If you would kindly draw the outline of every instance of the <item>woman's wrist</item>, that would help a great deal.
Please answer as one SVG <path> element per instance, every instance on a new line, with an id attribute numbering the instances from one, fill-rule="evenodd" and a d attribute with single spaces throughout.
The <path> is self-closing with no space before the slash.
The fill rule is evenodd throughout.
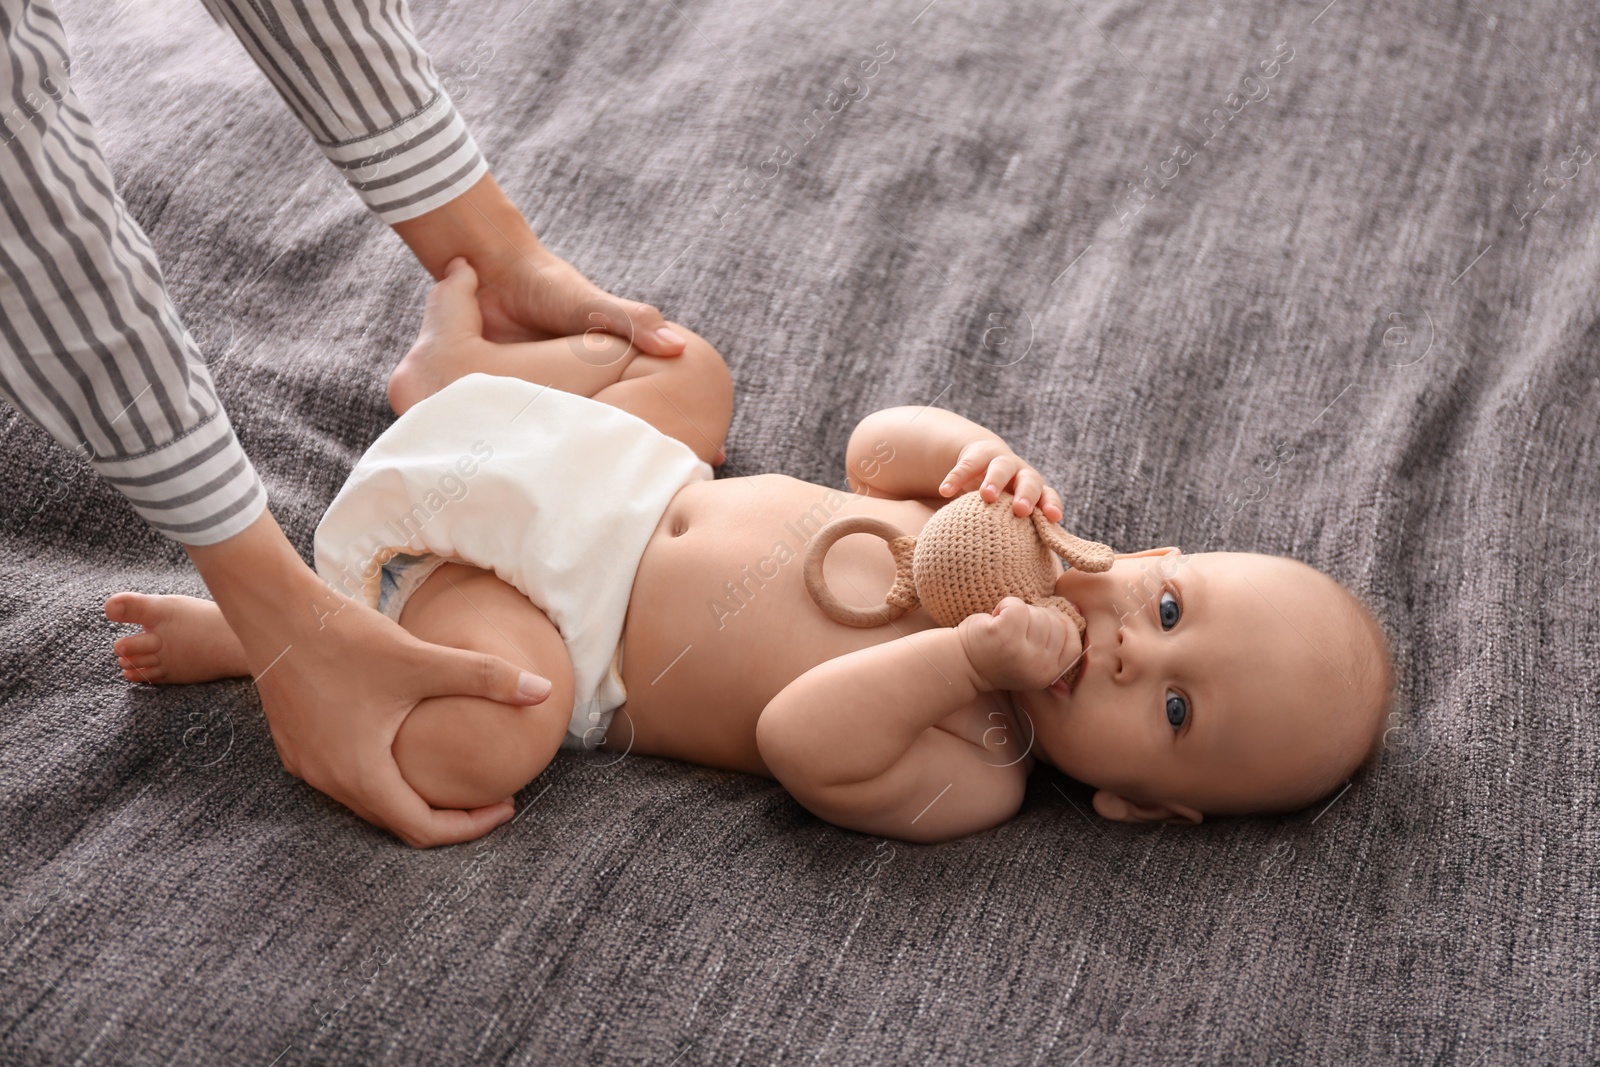
<path id="1" fill-rule="evenodd" d="M 488 172 L 464 193 L 441 206 L 419 216 L 393 224 L 392 228 L 412 250 L 418 260 L 436 279 L 443 278 L 447 264 L 456 257 L 464 257 L 483 278 L 505 273 L 511 264 L 548 255 L 522 214 Z"/>
<path id="2" fill-rule="evenodd" d="M 483 314 L 483 336 L 492 342 L 538 341 L 579 334 L 597 327 L 637 345 L 643 353 L 661 357 L 675 357 L 685 350 L 686 340 L 665 326 L 660 311 L 654 306 L 611 296 L 542 245 L 521 213 L 487 172 L 469 190 L 433 210 L 392 225 L 432 277 L 442 280 L 452 259 L 463 258 L 478 276 L 478 303 Z"/>
<path id="3" fill-rule="evenodd" d="M 247 528 L 224 541 L 202 546 L 185 546 L 186 551 L 227 621 L 249 654 L 253 638 L 299 629 L 325 615 L 338 612 L 348 602 L 315 575 L 291 545 L 269 509 Z M 263 670 L 269 664 L 252 662 L 252 667 Z"/>

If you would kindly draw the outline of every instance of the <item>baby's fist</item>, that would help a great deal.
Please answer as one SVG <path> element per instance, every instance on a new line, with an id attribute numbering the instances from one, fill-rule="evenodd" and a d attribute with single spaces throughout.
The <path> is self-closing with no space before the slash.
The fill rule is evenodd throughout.
<path id="1" fill-rule="evenodd" d="M 970 615 L 956 627 L 964 650 L 977 675 L 990 690 L 1024 691 L 1044 689 L 1064 674 L 1082 654 L 1081 636 L 1072 618 L 1057 608 L 1031 605 L 1016 597 L 1005 597 L 992 613 Z"/>

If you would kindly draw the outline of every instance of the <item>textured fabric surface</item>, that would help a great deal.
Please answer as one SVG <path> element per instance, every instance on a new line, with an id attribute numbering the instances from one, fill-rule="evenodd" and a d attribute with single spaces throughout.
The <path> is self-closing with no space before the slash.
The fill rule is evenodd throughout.
<path id="1" fill-rule="evenodd" d="M 770 3 L 694 0 L 618 5 L 418 2 L 416 26 L 493 167 L 548 243 L 614 292 L 652 301 L 717 344 L 735 372 L 736 408 L 723 475 L 778 471 L 843 487 L 845 441 L 859 417 L 885 405 L 940 403 L 995 429 L 1061 488 L 1067 529 L 1125 551 L 1168 544 L 1294 554 L 1368 598 L 1395 641 L 1401 699 L 1382 761 L 1330 805 L 1300 815 L 1151 828 L 1099 822 L 1081 785 L 1039 771 L 1020 817 L 992 832 L 929 848 L 886 842 L 819 823 L 770 781 L 661 761 L 564 752 L 518 799 L 520 817 L 479 843 L 417 853 L 282 772 L 248 680 L 163 691 L 122 682 L 99 606 L 118 589 L 202 593 L 185 557 L 41 432 L 3 411 L 3 708 L 0 712 L 0 1060 L 14 1064 L 314 1063 L 1291 1062 L 1585 1063 L 1600 1059 L 1595 587 L 1600 381 L 1596 11 L 1545 0 L 1494 13 L 1475 4 L 1091 2 Z M 427 281 L 395 238 L 365 212 L 234 43 L 194 3 L 70 4 L 62 11 L 82 55 L 73 71 L 130 208 L 146 227 L 280 521 L 301 551 L 355 459 L 389 422 L 383 381 L 415 333 Z"/>

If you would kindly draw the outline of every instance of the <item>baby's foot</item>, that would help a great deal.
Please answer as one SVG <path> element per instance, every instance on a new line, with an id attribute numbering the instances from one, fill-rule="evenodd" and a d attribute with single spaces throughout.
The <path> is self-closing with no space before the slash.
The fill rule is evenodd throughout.
<path id="1" fill-rule="evenodd" d="M 430 337 L 421 337 L 392 372 L 388 382 L 387 395 L 392 409 L 396 415 L 402 415 L 417 403 L 436 392 L 450 380 L 441 372 L 442 354 L 439 347 Z"/>
<path id="2" fill-rule="evenodd" d="M 156 684 L 183 684 L 252 675 L 243 649 L 215 602 L 179 595 L 146 595 L 133 592 L 119 592 L 106 600 L 103 610 L 110 621 L 141 625 L 143 632 L 118 638 L 113 645 L 126 680 Z"/>
<path id="3" fill-rule="evenodd" d="M 484 344 L 484 325 L 478 301 L 476 274 L 464 260 L 452 260 L 444 277 L 429 291 L 418 339 L 390 376 L 387 391 L 392 410 L 399 416 L 456 379 L 474 370 L 485 369 L 471 354 Z"/>

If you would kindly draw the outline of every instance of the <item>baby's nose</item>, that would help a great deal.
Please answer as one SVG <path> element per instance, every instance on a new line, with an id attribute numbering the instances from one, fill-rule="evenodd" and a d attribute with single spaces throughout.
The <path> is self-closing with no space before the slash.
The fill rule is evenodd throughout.
<path id="1" fill-rule="evenodd" d="M 1110 650 L 1111 654 L 1111 659 L 1110 663 L 1112 675 L 1119 678 L 1123 677 L 1126 667 L 1124 658 L 1125 652 L 1124 644 L 1128 628 L 1119 622 L 1116 632 L 1115 639 Z"/>

